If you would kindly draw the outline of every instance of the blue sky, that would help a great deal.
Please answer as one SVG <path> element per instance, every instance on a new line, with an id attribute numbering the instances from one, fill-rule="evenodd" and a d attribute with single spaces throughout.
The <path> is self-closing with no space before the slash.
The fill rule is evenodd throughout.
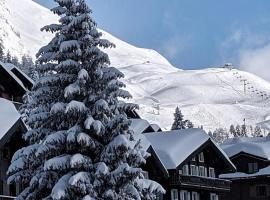
<path id="1" fill-rule="evenodd" d="M 94 17 L 100 27 L 113 34 L 123 40 L 140 47 L 151 48 L 156 50 L 166 57 L 171 63 L 178 67 L 186 69 L 190 69 L 215 66 L 220 66 L 227 62 L 231 62 L 240 67 L 249 71 L 253 71 L 266 78 L 265 72 L 269 72 L 268 67 L 270 64 L 270 0 L 221 0 L 223 1 L 211 0 L 198 1 L 192 0 L 104 0 L 87 0 L 93 11 Z M 35 0 L 48 7 L 53 6 L 53 0 Z"/>

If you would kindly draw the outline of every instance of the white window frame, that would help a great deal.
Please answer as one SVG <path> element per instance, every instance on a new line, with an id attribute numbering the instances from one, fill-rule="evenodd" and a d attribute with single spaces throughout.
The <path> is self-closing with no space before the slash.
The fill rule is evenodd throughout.
<path id="1" fill-rule="evenodd" d="M 215 169 L 213 167 L 209 167 L 209 177 L 214 178 L 216 178 Z"/>
<path id="2" fill-rule="evenodd" d="M 189 175 L 190 174 L 189 171 L 189 165 L 183 165 L 182 170 L 182 175 Z"/>
<path id="3" fill-rule="evenodd" d="M 190 175 L 194 176 L 198 176 L 199 172 L 198 174 L 198 166 L 194 165 L 190 165 L 190 169 L 191 167 L 190 172 L 191 172 Z M 194 175 L 193 171 L 194 172 L 196 173 Z M 194 168 L 194 171 L 193 170 Z"/>
<path id="4" fill-rule="evenodd" d="M 198 192 L 192 192 L 191 196 L 191 200 L 200 200 L 200 196 Z"/>
<path id="5" fill-rule="evenodd" d="M 210 193 L 210 200 L 219 200 L 219 196 L 215 193 Z"/>
<path id="6" fill-rule="evenodd" d="M 191 161 L 196 161 L 196 156 L 194 156 Z"/>
<path id="7" fill-rule="evenodd" d="M 171 200 L 179 200 L 178 191 L 177 189 L 171 189 Z"/>
<path id="8" fill-rule="evenodd" d="M 248 172 L 250 173 L 254 173 L 258 172 L 258 163 L 256 162 L 252 163 L 248 163 Z"/>
<path id="9" fill-rule="evenodd" d="M 190 200 L 190 192 L 189 192 L 186 190 L 181 190 L 180 193 L 180 200 Z"/>
<path id="10" fill-rule="evenodd" d="M 202 152 L 198 154 L 200 155 L 198 156 L 199 158 L 199 162 L 204 162 L 205 161 L 204 157 L 204 153 Z"/>
<path id="11" fill-rule="evenodd" d="M 206 171 L 204 166 L 199 166 L 199 174 L 198 175 L 202 177 L 206 177 L 208 175 L 205 173 Z M 201 174 L 201 172 L 202 172 L 202 173 Z"/>

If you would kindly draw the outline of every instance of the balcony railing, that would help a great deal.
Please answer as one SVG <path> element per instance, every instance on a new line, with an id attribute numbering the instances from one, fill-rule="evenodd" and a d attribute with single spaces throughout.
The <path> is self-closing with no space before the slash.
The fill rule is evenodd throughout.
<path id="1" fill-rule="evenodd" d="M 173 185 L 183 185 L 201 188 L 211 189 L 222 190 L 230 190 L 231 182 L 231 181 L 216 178 L 204 177 L 194 176 L 190 176 L 180 175 L 175 173 L 170 176 L 170 184 Z"/>
<path id="2" fill-rule="evenodd" d="M 16 199 L 16 197 L 3 195 L 0 195 L 0 200 L 12 200 Z"/>

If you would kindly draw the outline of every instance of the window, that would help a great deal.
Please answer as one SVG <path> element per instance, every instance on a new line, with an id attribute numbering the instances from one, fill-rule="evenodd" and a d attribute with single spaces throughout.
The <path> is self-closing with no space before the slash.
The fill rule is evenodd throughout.
<path id="1" fill-rule="evenodd" d="M 248 163 L 248 172 L 250 173 L 254 173 L 258 172 L 258 163 Z"/>
<path id="2" fill-rule="evenodd" d="M 142 173 L 145 179 L 149 179 L 149 176 L 147 171 L 142 171 Z"/>
<path id="3" fill-rule="evenodd" d="M 190 165 L 191 169 L 191 175 L 196 176 L 198 176 L 198 166 L 192 165 Z"/>
<path id="4" fill-rule="evenodd" d="M 199 162 L 204 162 L 204 155 L 202 151 L 199 155 Z"/>
<path id="5" fill-rule="evenodd" d="M 219 199 L 217 194 L 213 193 L 210 193 L 210 200 L 218 200 Z"/>
<path id="6" fill-rule="evenodd" d="M 188 165 L 184 165 L 182 169 L 182 174 L 185 175 L 189 175 L 189 166 Z"/>
<path id="7" fill-rule="evenodd" d="M 201 166 L 199 166 L 199 176 L 205 177 L 206 176 L 207 176 L 206 172 L 205 167 Z"/>
<path id="8" fill-rule="evenodd" d="M 192 200 L 200 200 L 200 198 L 199 193 L 195 192 L 192 192 Z"/>
<path id="9" fill-rule="evenodd" d="M 181 190 L 180 193 L 180 200 L 190 200 L 190 192 L 189 192 L 185 190 Z"/>
<path id="10" fill-rule="evenodd" d="M 256 186 L 256 196 L 259 197 L 266 197 L 267 195 L 267 186 L 263 185 L 259 185 L 261 186 Z"/>
<path id="11" fill-rule="evenodd" d="M 215 172 L 214 168 L 209 167 L 209 177 L 215 178 Z"/>
<path id="12" fill-rule="evenodd" d="M 196 161 L 196 156 L 192 158 L 192 161 Z"/>
<path id="13" fill-rule="evenodd" d="M 171 200 L 179 200 L 178 197 L 178 190 L 176 189 L 172 189 L 171 192 Z"/>

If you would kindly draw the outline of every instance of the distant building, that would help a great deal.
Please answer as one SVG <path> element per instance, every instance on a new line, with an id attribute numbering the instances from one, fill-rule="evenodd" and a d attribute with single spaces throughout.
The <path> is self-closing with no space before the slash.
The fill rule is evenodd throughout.
<path id="1" fill-rule="evenodd" d="M 231 192 L 226 195 L 222 200 L 266 200 L 270 199 L 270 137 L 260 137 L 256 138 L 237 138 L 226 140 L 222 146 L 221 146 L 230 158 L 237 168 L 237 173 L 224 174 L 219 177 L 232 181 L 232 188 Z"/>
<path id="2" fill-rule="evenodd" d="M 218 178 L 220 174 L 228 172 L 235 172 L 235 168 L 233 164 L 226 155 L 208 135 L 207 133 L 200 129 L 185 129 L 166 132 L 162 132 L 146 133 L 142 135 L 143 146 L 151 153 L 151 157 L 148 158 L 146 165 L 142 168 L 148 172 L 147 176 L 161 184 L 167 192 L 164 196 L 158 199 L 175 200 L 217 200 L 230 191 L 230 181 Z"/>
<path id="3" fill-rule="evenodd" d="M 17 67 L 11 64 L 4 63 L 0 62 L 0 98 L 4 98 L 14 102 L 15 104 L 19 104 L 22 103 L 22 98 L 26 91 L 31 89 L 33 85 L 33 81 Z"/>
<path id="4" fill-rule="evenodd" d="M 232 70 L 233 68 L 233 64 L 231 63 L 225 63 L 223 67 L 224 68 Z"/>

